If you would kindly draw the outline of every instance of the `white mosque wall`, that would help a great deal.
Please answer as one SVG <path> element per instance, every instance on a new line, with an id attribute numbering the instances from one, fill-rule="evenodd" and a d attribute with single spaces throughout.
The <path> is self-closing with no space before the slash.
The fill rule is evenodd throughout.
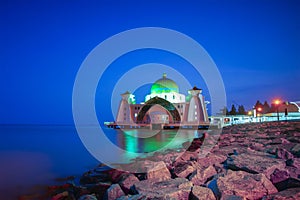
<path id="1" fill-rule="evenodd" d="M 170 92 L 172 93 L 165 93 L 155 94 L 157 93 L 150 94 L 145 97 L 145 102 L 146 102 L 152 98 L 156 97 L 156 96 L 160 98 L 164 99 L 172 103 L 184 103 L 186 99 L 185 96 L 185 95 L 174 92 Z"/>

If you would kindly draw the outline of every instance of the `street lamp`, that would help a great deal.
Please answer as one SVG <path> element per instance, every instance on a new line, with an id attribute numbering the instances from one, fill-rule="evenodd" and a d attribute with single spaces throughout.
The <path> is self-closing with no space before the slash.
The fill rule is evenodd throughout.
<path id="1" fill-rule="evenodd" d="M 259 116 L 259 122 L 261 122 L 261 113 L 262 109 L 263 108 L 260 107 L 256 108 L 257 112 L 257 114 L 258 118 Z"/>
<path id="2" fill-rule="evenodd" d="M 279 108 L 281 101 L 279 99 L 275 99 L 277 100 L 274 100 L 275 106 L 276 104 L 277 112 L 277 119 L 279 122 Z"/>

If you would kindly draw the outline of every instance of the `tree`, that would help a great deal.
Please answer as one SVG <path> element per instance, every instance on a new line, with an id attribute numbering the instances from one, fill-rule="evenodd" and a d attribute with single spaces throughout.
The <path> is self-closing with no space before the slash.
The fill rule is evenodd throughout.
<path id="1" fill-rule="evenodd" d="M 246 113 L 245 109 L 243 105 L 239 105 L 238 110 L 238 114 L 241 115 L 245 115 Z"/>
<path id="2" fill-rule="evenodd" d="M 232 105 L 231 110 L 229 113 L 231 115 L 236 115 L 237 114 L 236 109 L 234 105 Z"/>
<path id="3" fill-rule="evenodd" d="M 270 112 L 270 107 L 267 101 L 265 101 L 262 108 L 263 110 L 264 115 L 265 114 Z"/>
<path id="4" fill-rule="evenodd" d="M 258 108 L 263 108 L 263 105 L 258 99 L 254 107 L 257 111 Z"/>

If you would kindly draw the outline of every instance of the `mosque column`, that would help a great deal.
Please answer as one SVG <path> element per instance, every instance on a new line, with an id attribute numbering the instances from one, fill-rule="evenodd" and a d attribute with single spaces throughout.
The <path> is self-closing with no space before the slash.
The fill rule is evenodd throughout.
<path id="1" fill-rule="evenodd" d="M 121 94 L 122 98 L 121 102 L 120 103 L 118 112 L 117 117 L 117 123 L 123 123 L 128 124 L 133 123 L 133 121 L 131 117 L 130 100 L 132 94 L 128 91 L 123 94 Z"/>
<path id="2" fill-rule="evenodd" d="M 202 90 L 195 87 L 194 88 L 188 91 L 190 95 L 192 95 L 191 99 L 190 99 L 188 111 L 187 122 L 193 123 L 192 122 L 196 123 L 203 122 L 204 122 L 206 117 L 205 116 L 204 112 L 206 112 L 205 105 L 203 101 L 203 98 L 199 99 L 199 94 L 201 94 Z"/>

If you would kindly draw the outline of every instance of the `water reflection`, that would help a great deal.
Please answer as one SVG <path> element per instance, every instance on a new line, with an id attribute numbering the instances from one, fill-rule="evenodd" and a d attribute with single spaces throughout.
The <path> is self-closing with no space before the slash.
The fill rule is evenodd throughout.
<path id="1" fill-rule="evenodd" d="M 165 130 L 157 132 L 149 130 L 140 130 L 136 129 L 132 130 L 113 130 L 111 129 L 107 135 L 110 141 L 122 149 L 128 152 L 137 153 L 146 153 L 158 151 L 173 148 L 181 148 L 183 142 L 190 141 L 194 138 L 202 137 L 203 131 L 197 130 Z"/>

